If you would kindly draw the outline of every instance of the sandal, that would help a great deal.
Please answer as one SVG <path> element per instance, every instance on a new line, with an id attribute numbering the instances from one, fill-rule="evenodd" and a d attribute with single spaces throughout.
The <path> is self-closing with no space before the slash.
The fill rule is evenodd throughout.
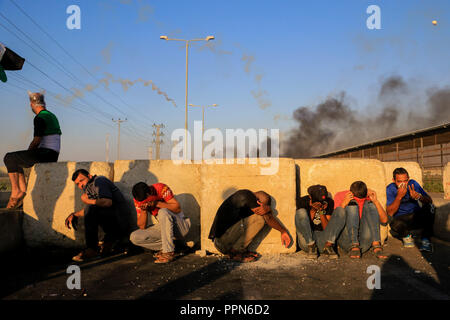
<path id="1" fill-rule="evenodd" d="M 24 196 L 25 198 L 26 194 L 25 192 L 22 196 L 16 198 L 12 197 L 11 196 L 6 207 L 8 209 L 16 209 L 20 208 L 23 204 Z"/>
<path id="2" fill-rule="evenodd" d="M 97 251 L 93 249 L 89 248 L 88 248 L 84 250 L 77 255 L 72 258 L 72 260 L 78 262 L 82 262 L 98 257 L 99 255 Z"/>
<path id="3" fill-rule="evenodd" d="M 372 248 L 372 250 L 375 255 L 378 259 L 387 259 L 388 257 L 387 255 L 383 254 L 383 249 L 381 245 L 373 245 Z"/>
<path id="4" fill-rule="evenodd" d="M 231 260 L 243 263 L 253 262 L 257 260 L 257 257 L 253 256 L 255 255 L 250 254 L 247 252 L 243 252 L 239 253 L 231 254 L 229 256 Z"/>
<path id="5" fill-rule="evenodd" d="M 354 244 L 351 248 L 349 252 L 349 255 L 351 259 L 360 259 L 361 257 L 361 252 L 359 246 L 360 245 Z"/>
<path id="6" fill-rule="evenodd" d="M 161 254 L 157 256 L 156 260 L 153 262 L 159 264 L 163 264 L 168 263 L 174 260 L 175 258 L 175 253 L 173 252 L 168 252 L 166 253 L 162 252 Z"/>
<path id="7" fill-rule="evenodd" d="M 161 255 L 163 255 L 161 254 L 163 253 L 161 249 L 160 251 L 158 251 L 154 253 L 153 252 L 153 257 L 156 258 L 157 258 Z"/>

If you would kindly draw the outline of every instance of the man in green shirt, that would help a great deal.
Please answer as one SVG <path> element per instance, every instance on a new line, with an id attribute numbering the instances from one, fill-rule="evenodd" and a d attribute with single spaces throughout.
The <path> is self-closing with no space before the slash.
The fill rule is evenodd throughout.
<path id="1" fill-rule="evenodd" d="M 61 132 L 58 120 L 55 115 L 46 109 L 43 93 L 34 93 L 28 92 L 32 110 L 36 115 L 34 119 L 34 137 L 27 151 L 25 150 L 7 153 L 4 158 L 4 162 L 7 168 L 12 190 L 10 198 L 6 208 L 13 209 L 20 207 L 23 203 L 23 198 L 25 197 L 27 188 L 23 168 L 28 168 L 32 166 L 36 163 L 49 162 L 57 162 L 60 150 L 60 142 Z"/>

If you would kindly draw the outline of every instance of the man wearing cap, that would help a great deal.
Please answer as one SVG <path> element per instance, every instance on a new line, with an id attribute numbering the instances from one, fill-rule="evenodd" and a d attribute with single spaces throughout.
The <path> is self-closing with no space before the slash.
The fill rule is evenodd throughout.
<path id="1" fill-rule="evenodd" d="M 139 228 L 130 234 L 130 241 L 134 244 L 151 250 L 158 251 L 155 255 L 155 263 L 167 263 L 175 260 L 175 248 L 174 239 L 183 241 L 189 230 L 191 225 L 190 219 L 184 216 L 179 203 L 176 199 L 171 189 L 165 183 L 157 183 L 149 186 L 144 182 L 139 182 L 133 186 L 132 191 L 135 206 L 137 214 L 137 224 Z M 151 216 L 155 217 L 158 223 L 152 224 Z"/>
<path id="2" fill-rule="evenodd" d="M 46 109 L 43 93 L 34 93 L 28 92 L 29 96 L 31 109 L 36 115 L 34 119 L 34 137 L 27 150 L 12 152 L 5 155 L 4 160 L 11 183 L 12 190 L 10 198 L 6 208 L 13 209 L 20 207 L 26 194 L 26 183 L 23 168 L 28 168 L 37 163 L 50 162 L 56 162 L 59 156 L 60 148 L 61 131 L 58 120 L 55 115 Z"/>
<path id="3" fill-rule="evenodd" d="M 323 255 L 331 259 L 335 259 L 338 257 L 333 247 L 338 237 L 345 225 L 345 211 L 341 210 L 333 211 L 334 207 L 334 201 L 328 196 L 328 192 L 325 186 L 321 185 L 313 185 L 308 188 L 308 195 L 297 199 L 297 209 L 295 215 L 295 222 L 299 247 L 306 253 L 309 258 L 318 258 L 318 251 Z"/>
<path id="4" fill-rule="evenodd" d="M 346 215 L 346 224 L 344 229 L 338 239 L 339 246 L 348 253 L 352 259 L 359 259 L 361 254 L 372 248 L 373 252 L 377 258 L 382 259 L 389 258 L 383 252 L 380 234 L 380 225 L 386 226 L 388 221 L 388 216 L 378 199 L 375 191 L 368 189 L 366 184 L 362 181 L 356 181 L 351 184 L 350 189 L 336 193 L 334 197 L 335 207 L 335 211 L 345 211 Z"/>

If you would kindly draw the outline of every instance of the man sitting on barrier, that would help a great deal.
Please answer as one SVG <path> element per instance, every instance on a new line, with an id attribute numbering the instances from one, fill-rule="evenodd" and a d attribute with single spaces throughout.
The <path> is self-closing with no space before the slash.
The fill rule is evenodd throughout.
<path id="1" fill-rule="evenodd" d="M 402 168 L 396 168 L 393 172 L 393 183 L 389 184 L 386 189 L 387 203 L 387 211 L 389 218 L 389 222 L 391 229 L 391 234 L 395 237 L 403 240 L 404 247 L 411 248 L 415 246 L 411 233 L 412 230 L 423 229 L 422 233 L 420 250 L 430 252 L 432 252 L 432 245 L 429 238 L 433 235 L 433 229 L 435 213 L 431 198 L 414 179 L 409 179 L 409 175 L 406 169 Z"/>
<path id="2" fill-rule="evenodd" d="M 307 188 L 308 195 L 297 199 L 297 210 L 295 214 L 295 221 L 298 244 L 301 249 L 306 253 L 308 258 L 314 259 L 318 257 L 318 253 L 331 259 L 336 259 L 338 256 L 333 248 L 337 238 L 343 229 L 346 221 L 345 211 L 338 209 L 333 211 L 334 205 L 334 201 L 328 196 L 328 192 L 325 186 L 321 185 L 314 185 Z"/>
<path id="3" fill-rule="evenodd" d="M 226 199 L 218 209 L 209 234 L 208 238 L 212 240 L 217 250 L 236 261 L 243 262 L 252 262 L 259 258 L 259 254 L 255 252 L 250 252 L 248 248 L 254 238 L 266 224 L 272 228 L 278 230 L 281 234 L 281 242 L 286 248 L 290 246 L 291 242 L 291 238 L 288 232 L 273 215 L 271 211 L 271 200 L 270 195 L 263 191 L 254 192 L 244 189 L 236 192 Z"/>
<path id="4" fill-rule="evenodd" d="M 133 186 L 132 192 L 137 213 L 137 224 L 139 229 L 130 234 L 130 239 L 133 244 L 152 250 L 157 251 L 153 256 L 156 258 L 155 263 L 167 263 L 175 260 L 175 248 L 174 239 L 184 242 L 184 238 L 187 234 L 191 225 L 190 219 L 184 216 L 179 203 L 168 186 L 162 183 L 157 183 L 150 186 L 143 182 L 140 182 Z M 151 214 L 158 220 L 157 224 L 151 224 Z"/>
<path id="5" fill-rule="evenodd" d="M 389 258 L 383 252 L 380 234 L 380 224 L 387 225 L 388 219 L 386 212 L 379 201 L 375 191 L 368 189 L 365 183 L 361 181 L 354 181 L 351 185 L 349 190 L 339 192 L 334 196 L 335 210 L 345 210 L 346 214 L 346 223 L 343 231 L 337 240 L 340 247 L 347 252 L 349 252 L 350 258 L 357 259 L 361 258 L 361 254 L 367 251 L 372 247 L 374 253 L 377 258 L 382 259 Z"/>
<path id="6" fill-rule="evenodd" d="M 55 115 L 46 109 L 46 105 L 43 93 L 34 93 L 28 92 L 29 96 L 30 104 L 32 110 L 36 115 L 34 118 L 34 137 L 27 150 L 12 152 L 6 154 L 4 158 L 4 162 L 7 168 L 12 190 L 10 198 L 6 208 L 11 209 L 19 208 L 23 204 L 23 200 L 26 194 L 26 190 L 27 186 L 23 168 L 28 168 L 37 163 L 48 162 L 55 162 L 59 159 L 61 132 L 58 120 Z"/>
<path id="7" fill-rule="evenodd" d="M 73 172 L 72 179 L 79 189 L 84 190 L 81 198 L 82 202 L 86 205 L 84 209 L 70 214 L 66 219 L 65 224 L 70 230 L 71 226 L 76 230 L 78 218 L 84 217 L 86 249 L 72 259 L 75 261 L 85 261 L 96 257 L 100 254 L 103 256 L 113 252 L 113 247 L 121 238 L 128 237 L 130 233 L 130 210 L 122 193 L 109 179 L 103 176 L 93 176 L 86 170 L 80 169 Z M 98 232 L 99 225 L 105 233 L 102 246 L 99 249 Z"/>

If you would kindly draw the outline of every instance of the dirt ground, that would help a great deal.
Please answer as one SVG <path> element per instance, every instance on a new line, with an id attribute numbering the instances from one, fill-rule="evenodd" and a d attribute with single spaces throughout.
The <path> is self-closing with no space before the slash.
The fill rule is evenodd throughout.
<path id="1" fill-rule="evenodd" d="M 75 264 L 70 259 L 76 252 L 69 250 L 37 250 L 25 249 L 2 259 L 0 270 L 1 283 L 0 298 L 7 300 L 107 300 L 111 299 L 192 300 L 313 300 L 319 299 L 360 300 L 421 299 L 450 300 L 450 244 L 433 238 L 434 252 L 430 254 L 420 252 L 417 248 L 409 249 L 403 248 L 401 242 L 390 237 L 385 246 L 385 252 L 389 255 L 389 259 L 380 262 L 371 252 L 364 254 L 361 260 L 355 261 L 342 252 L 337 260 L 322 258 L 315 260 L 308 260 L 302 253 L 275 255 L 265 255 L 257 262 L 242 264 L 230 261 L 215 255 L 200 257 L 193 252 L 182 255 L 172 263 L 163 265 L 154 264 L 152 254 L 145 251 L 117 255 L 80 264 L 81 272 L 81 289 L 68 290 L 66 282 L 70 275 L 67 271 L 68 266 Z M 374 274 L 367 267 L 377 265 L 380 271 L 380 289 L 369 289 L 367 285 L 368 278 Z"/>

